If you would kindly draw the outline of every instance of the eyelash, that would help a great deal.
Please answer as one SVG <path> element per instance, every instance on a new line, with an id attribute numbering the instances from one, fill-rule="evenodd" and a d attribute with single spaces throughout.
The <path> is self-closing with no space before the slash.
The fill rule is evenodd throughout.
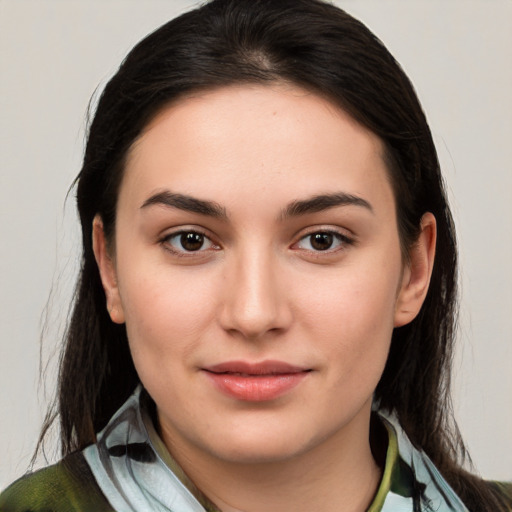
<path id="1" fill-rule="evenodd" d="M 310 232 L 300 238 L 292 247 L 296 247 L 300 250 L 306 251 L 318 257 L 324 254 L 326 255 L 335 253 L 341 251 L 354 244 L 355 240 L 347 235 L 331 229 L 317 229 Z M 312 237 L 319 235 L 326 237 L 331 237 L 330 242 L 338 244 L 335 248 L 329 247 L 325 249 L 315 249 L 312 244 Z M 300 243 L 309 239 L 309 248 L 303 248 L 297 247 Z"/>
<path id="2" fill-rule="evenodd" d="M 213 242 L 211 238 L 202 231 L 197 229 L 181 229 L 181 230 L 167 234 L 159 242 L 166 250 L 179 257 L 191 257 L 199 255 L 211 250 L 217 250 L 221 248 Z M 296 242 L 290 248 L 304 251 L 319 257 L 323 255 L 329 255 L 345 249 L 349 246 L 355 243 L 354 239 L 337 231 L 330 229 L 317 229 L 304 235 Z M 183 245 L 183 236 L 189 235 L 200 237 L 201 245 L 197 250 L 187 250 Z M 330 246 L 324 249 L 314 248 L 312 238 L 319 235 L 327 238 L 327 242 L 333 244 L 338 244 L 334 248 Z M 172 245 L 172 239 L 180 240 L 178 242 L 181 246 L 181 250 Z M 300 243 L 309 239 L 309 248 L 299 247 Z M 209 246 L 205 249 L 203 247 L 206 242 Z"/>
<path id="3" fill-rule="evenodd" d="M 219 246 L 214 243 L 209 236 L 200 230 L 196 229 L 181 229 L 181 230 L 167 234 L 160 240 L 160 244 L 164 247 L 164 249 L 179 257 L 192 257 L 206 252 L 206 251 L 219 249 Z M 183 245 L 183 236 L 186 235 L 198 236 L 201 237 L 201 246 L 196 250 L 187 250 Z M 182 249 L 175 248 L 172 243 L 172 239 L 178 239 Z M 206 243 L 210 244 L 208 248 L 204 249 L 203 246 Z"/>

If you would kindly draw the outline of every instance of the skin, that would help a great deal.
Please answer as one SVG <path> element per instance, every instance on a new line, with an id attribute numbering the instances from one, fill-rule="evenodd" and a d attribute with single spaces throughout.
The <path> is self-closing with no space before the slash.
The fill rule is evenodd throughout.
<path id="1" fill-rule="evenodd" d="M 427 292 L 435 246 L 435 219 L 428 213 L 423 217 L 421 234 L 406 264 L 401 255 L 393 195 L 380 140 L 328 101 L 294 86 L 278 84 L 271 86 L 233 86 L 193 95 L 165 108 L 150 123 L 129 153 L 118 202 L 114 251 L 109 253 L 99 216 L 94 221 L 94 246 L 112 321 L 126 324 L 131 353 L 141 380 L 157 405 L 160 433 L 167 447 L 198 487 L 224 511 L 366 510 L 376 492 L 381 472 L 369 449 L 369 421 L 372 397 L 387 358 L 393 328 L 411 321 L 417 314 Z M 218 390 L 203 368 L 233 360 L 251 362 L 278 360 L 309 370 L 299 384 L 273 400 L 239 400 Z M 161 203 L 162 192 L 183 195 L 214 203 L 218 217 Z M 335 192 L 358 200 L 292 215 L 290 205 Z M 186 251 L 181 244 L 181 231 L 205 234 L 198 250 Z M 312 233 L 332 233 L 332 245 L 322 251 L 312 244 Z"/>

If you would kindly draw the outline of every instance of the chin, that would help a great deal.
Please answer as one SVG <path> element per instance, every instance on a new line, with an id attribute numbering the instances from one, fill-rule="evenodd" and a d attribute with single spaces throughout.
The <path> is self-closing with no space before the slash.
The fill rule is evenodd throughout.
<path id="1" fill-rule="evenodd" d="M 250 425 L 238 426 L 234 429 L 225 429 L 217 436 L 210 435 L 203 446 L 216 458 L 229 462 L 243 464 L 255 464 L 276 463 L 288 460 L 301 455 L 323 441 L 320 437 L 314 436 L 304 430 L 294 431 L 293 426 L 300 426 L 300 422 L 293 425 L 276 424 L 272 422 L 260 424 L 254 422 Z"/>
<path id="2" fill-rule="evenodd" d="M 251 442 L 247 440 L 244 442 L 232 442 L 230 446 L 222 448 L 220 447 L 212 447 L 216 457 L 227 462 L 242 464 L 270 464 L 282 462 L 292 459 L 309 450 L 301 444 L 295 445 L 287 444 L 283 446 L 283 442 L 268 442 L 266 438 L 260 436 L 260 439 Z"/>

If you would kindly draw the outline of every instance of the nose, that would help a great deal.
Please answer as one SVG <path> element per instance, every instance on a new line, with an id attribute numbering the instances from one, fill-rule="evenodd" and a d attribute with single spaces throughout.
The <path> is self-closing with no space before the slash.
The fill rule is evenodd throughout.
<path id="1" fill-rule="evenodd" d="M 239 257 L 228 266 L 225 278 L 225 290 L 220 319 L 221 324 L 224 329 L 232 334 L 237 334 L 246 339 L 253 340 L 259 339 L 270 333 L 276 334 L 287 330 L 292 320 L 292 313 L 286 292 L 286 288 L 275 257 L 267 251 L 253 252 Z"/>

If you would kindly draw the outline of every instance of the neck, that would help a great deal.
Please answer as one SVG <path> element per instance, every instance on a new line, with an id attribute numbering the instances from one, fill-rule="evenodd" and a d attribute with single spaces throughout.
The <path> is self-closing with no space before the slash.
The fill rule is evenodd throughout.
<path id="1" fill-rule="evenodd" d="M 369 439 L 369 410 L 366 418 L 360 418 L 313 448 L 286 460 L 257 463 L 242 463 L 222 460 L 195 453 L 186 449 L 174 450 L 174 457 L 194 483 L 222 512 L 281 512 L 286 509 L 301 512 L 320 510 L 327 512 L 363 512 L 369 507 L 379 485 L 381 470 L 372 456 Z"/>

